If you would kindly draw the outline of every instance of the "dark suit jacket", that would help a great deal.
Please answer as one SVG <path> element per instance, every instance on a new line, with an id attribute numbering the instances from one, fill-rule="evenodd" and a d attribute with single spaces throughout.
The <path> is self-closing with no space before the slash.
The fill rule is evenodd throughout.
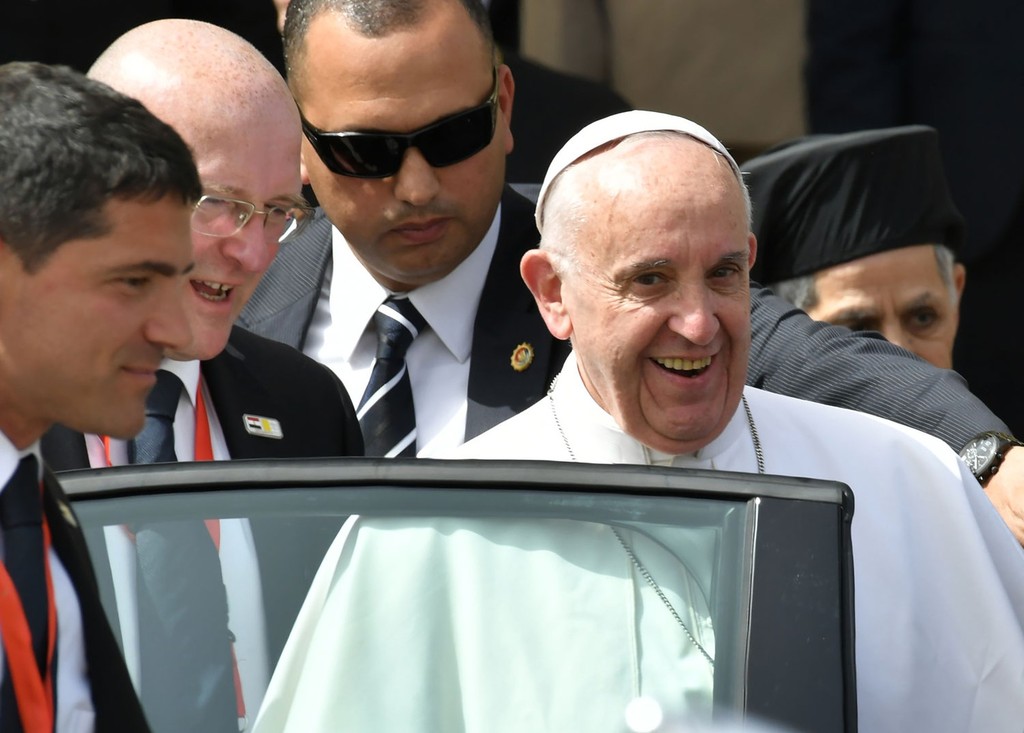
<path id="1" fill-rule="evenodd" d="M 507 187 L 502 198 L 502 215 L 498 240 L 482 293 L 474 329 L 468 390 L 467 439 L 520 412 L 544 395 L 551 380 L 559 370 L 569 350 L 568 343 L 555 339 L 546 328 L 531 294 L 519 275 L 519 263 L 524 253 L 537 244 L 538 238 L 533 219 L 533 203 Z M 298 239 L 283 246 L 238 321 L 239 325 L 261 335 L 301 348 L 305 341 L 331 255 L 331 226 L 321 209 L 314 220 Z M 520 373 L 512 369 L 511 356 L 518 345 L 525 342 L 533 346 L 536 355 L 530 367 Z"/>
<path id="2" fill-rule="evenodd" d="M 82 533 L 76 519 L 74 525 L 68 518 L 73 517 L 67 500 L 56 478 L 47 470 L 44 474 L 44 510 L 51 532 L 52 546 L 67 571 L 76 592 L 81 610 L 88 676 L 95 713 L 95 733 L 148 733 L 149 729 L 123 659 L 101 602 L 97 582 Z"/>
<path id="3" fill-rule="evenodd" d="M 224 352 L 200 365 L 232 459 L 320 457 L 363 454 L 362 437 L 349 396 L 333 372 L 289 347 L 235 328 Z M 293 520 L 254 517 L 249 520 L 257 548 L 267 622 L 269 659 L 276 660 L 323 554 L 341 526 L 341 518 L 326 519 L 321 523 L 309 519 Z M 49 465 L 57 471 L 90 467 L 83 435 L 55 425 L 42 439 L 42 452 Z M 278 419 L 284 436 L 279 440 L 252 435 L 245 430 L 242 415 L 248 414 Z M 98 558 L 95 565 L 102 570 L 110 566 Z M 286 541 L 281 538 L 291 532 L 295 541 Z"/>

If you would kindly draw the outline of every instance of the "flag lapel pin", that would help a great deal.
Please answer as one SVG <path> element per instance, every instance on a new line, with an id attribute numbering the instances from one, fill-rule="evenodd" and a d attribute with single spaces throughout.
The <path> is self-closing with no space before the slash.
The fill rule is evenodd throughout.
<path id="1" fill-rule="evenodd" d="M 275 439 L 279 439 L 283 438 L 283 432 L 279 421 L 273 418 L 264 417 L 250 414 L 243 414 L 243 423 L 245 428 L 248 433 L 256 436 Z"/>

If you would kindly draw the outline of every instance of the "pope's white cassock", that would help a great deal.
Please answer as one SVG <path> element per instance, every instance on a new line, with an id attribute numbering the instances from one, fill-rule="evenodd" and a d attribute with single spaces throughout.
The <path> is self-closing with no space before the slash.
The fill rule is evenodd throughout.
<path id="1" fill-rule="evenodd" d="M 510 731 L 622 731 L 624 706 L 639 695 L 656 700 L 669 717 L 707 713 L 712 673 L 698 645 L 713 658 L 714 640 L 698 578 L 658 558 L 654 543 L 625 531 L 625 540 L 649 568 L 695 638 L 690 641 L 651 589 L 637 578 L 617 538 L 607 525 L 557 520 L 528 522 L 351 518 L 325 558 L 274 675 L 256 726 L 257 733 L 324 731 L 421 731 L 443 733 Z M 999 732 L 1024 730 L 1024 554 L 972 476 L 948 447 L 932 437 L 878 418 L 747 388 L 745 392 L 769 474 L 839 480 L 853 488 L 857 688 L 860 731 Z M 456 457 L 538 459 L 600 463 L 648 463 L 749 472 L 758 471 L 751 428 L 741 405 L 721 435 L 694 455 L 660 456 L 625 434 L 589 396 L 571 355 L 551 394 L 530 409 L 463 446 Z"/>

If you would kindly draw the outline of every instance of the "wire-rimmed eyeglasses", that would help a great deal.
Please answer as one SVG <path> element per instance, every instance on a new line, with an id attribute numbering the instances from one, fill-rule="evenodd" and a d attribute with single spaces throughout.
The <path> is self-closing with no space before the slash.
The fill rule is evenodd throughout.
<path id="1" fill-rule="evenodd" d="M 263 211 L 250 201 L 211 195 L 203 195 L 195 205 L 191 220 L 192 231 L 208 236 L 227 237 L 237 234 L 255 214 L 263 215 L 263 226 L 266 236 L 277 241 L 283 241 L 295 236 L 302 230 L 311 218 L 313 211 L 310 207 L 297 204 L 287 206 L 269 205 Z"/>

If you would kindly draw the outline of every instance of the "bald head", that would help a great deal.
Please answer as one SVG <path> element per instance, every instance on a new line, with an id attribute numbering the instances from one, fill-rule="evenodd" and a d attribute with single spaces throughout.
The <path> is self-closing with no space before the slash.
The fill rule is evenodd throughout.
<path id="1" fill-rule="evenodd" d="M 269 211 L 298 212 L 301 202 L 301 128 L 298 110 L 281 75 L 252 45 L 230 31 L 199 21 L 168 19 L 141 25 L 118 38 L 94 64 L 88 75 L 143 103 L 151 112 L 175 129 L 191 148 L 205 193 L 203 216 L 218 223 L 193 228 L 194 267 L 186 300 L 194 344 L 171 355 L 179 359 L 209 359 L 223 351 L 233 324 L 278 250 L 280 233 L 267 226 Z"/>
<path id="2" fill-rule="evenodd" d="M 89 76 L 141 101 L 153 113 L 176 129 L 192 145 L 195 128 L 219 124 L 237 125 L 239 120 L 271 114 L 293 117 L 296 135 L 299 129 L 298 113 L 286 85 L 278 72 L 257 49 L 238 35 L 212 24 L 185 19 L 164 19 L 142 25 L 123 34 L 99 57 L 88 72 Z"/>

